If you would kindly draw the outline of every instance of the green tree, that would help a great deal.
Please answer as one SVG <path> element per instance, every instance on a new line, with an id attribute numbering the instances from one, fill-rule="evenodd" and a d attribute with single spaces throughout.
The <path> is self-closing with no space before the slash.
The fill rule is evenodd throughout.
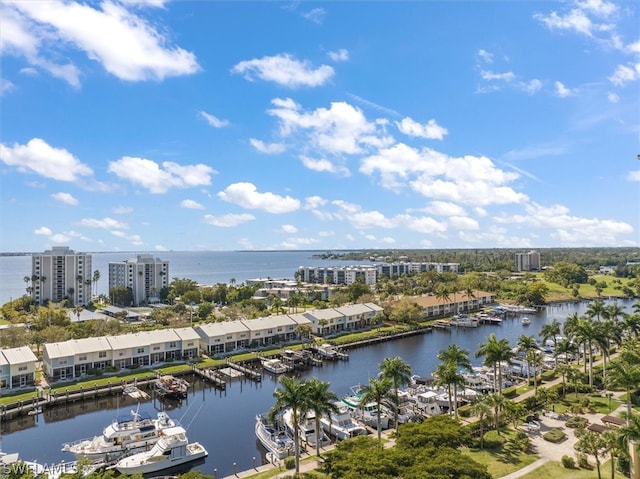
<path id="1" fill-rule="evenodd" d="M 461 348 L 455 344 L 451 344 L 444 350 L 442 350 L 438 353 L 437 358 L 447 364 L 453 365 L 454 369 L 454 374 L 450 375 L 449 379 L 453 381 L 454 389 L 455 416 L 458 417 L 458 401 L 457 396 L 458 386 L 465 386 L 465 377 L 458 373 L 460 369 L 468 372 L 472 372 L 472 366 L 469 355 L 469 351 Z"/>
<path id="2" fill-rule="evenodd" d="M 600 456 L 603 449 L 605 449 L 605 445 L 603 440 L 599 434 L 589 430 L 586 430 L 580 437 L 574 446 L 577 451 L 594 456 L 596 463 L 598 479 L 601 479 L 600 460 Z"/>
<path id="3" fill-rule="evenodd" d="M 295 470 L 296 474 L 299 473 L 300 453 L 300 446 L 299 431 L 300 419 L 305 416 L 309 409 L 309 387 L 307 382 L 284 376 L 279 379 L 279 387 L 275 390 L 273 394 L 276 400 L 269 412 L 269 420 L 273 422 L 278 413 L 286 409 L 291 408 L 292 412 L 292 423 L 294 438 Z"/>
<path id="4" fill-rule="evenodd" d="M 502 363 L 512 364 L 512 360 L 515 355 L 507 339 L 505 338 L 498 340 L 495 333 L 491 333 L 488 338 L 486 343 L 481 343 L 476 353 L 476 357 L 484 357 L 483 364 L 487 366 L 493 367 L 494 373 L 494 388 L 500 395 L 502 392 L 503 381 L 502 378 Z"/>
<path id="5" fill-rule="evenodd" d="M 389 397 L 393 383 L 387 378 L 382 378 L 378 379 L 374 378 L 370 378 L 369 383 L 362 388 L 362 393 L 360 399 L 362 405 L 371 402 L 375 402 L 376 406 L 377 422 L 377 432 L 378 440 L 381 446 L 381 423 L 382 403 L 384 399 Z"/>
<path id="6" fill-rule="evenodd" d="M 486 418 L 491 414 L 491 408 L 484 399 L 483 397 L 478 397 L 471 406 L 470 410 L 471 414 L 477 417 L 480 430 L 480 449 L 483 449 L 484 441 L 484 427 Z"/>
<path id="7" fill-rule="evenodd" d="M 380 373 L 380 377 L 389 379 L 392 383 L 394 398 L 394 422 L 397 431 L 398 425 L 398 413 L 399 395 L 398 391 L 399 387 L 410 384 L 412 375 L 411 366 L 401 358 L 397 356 L 385 358 L 379 365 Z"/>
<path id="8" fill-rule="evenodd" d="M 314 414 L 316 437 L 316 455 L 320 457 L 320 440 L 322 428 L 320 423 L 321 417 L 325 416 L 331 418 L 331 414 L 338 414 L 338 409 L 335 403 L 339 399 L 335 393 L 329 390 L 331 383 L 322 381 L 317 378 L 311 378 L 307 383 L 307 397 L 308 407 Z"/>
<path id="9" fill-rule="evenodd" d="M 627 415 L 630 416 L 632 408 L 631 400 L 633 391 L 640 387 L 640 364 L 636 363 L 631 364 L 621 358 L 616 358 L 609 363 L 610 371 L 605 384 L 610 388 L 622 387 L 626 392 L 626 399 Z"/>

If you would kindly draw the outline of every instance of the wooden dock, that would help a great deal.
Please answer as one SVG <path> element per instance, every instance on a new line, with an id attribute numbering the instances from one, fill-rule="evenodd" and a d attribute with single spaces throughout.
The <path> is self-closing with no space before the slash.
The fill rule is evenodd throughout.
<path id="1" fill-rule="evenodd" d="M 226 390 L 226 382 L 220 375 L 216 370 L 210 369 L 198 368 L 193 366 L 192 370 L 196 375 L 213 384 L 217 388 L 221 390 Z"/>
<path id="2" fill-rule="evenodd" d="M 231 361 L 227 361 L 226 363 L 228 367 L 229 367 L 244 374 L 248 378 L 256 382 L 261 382 L 262 378 L 262 372 L 252 369 Z"/>

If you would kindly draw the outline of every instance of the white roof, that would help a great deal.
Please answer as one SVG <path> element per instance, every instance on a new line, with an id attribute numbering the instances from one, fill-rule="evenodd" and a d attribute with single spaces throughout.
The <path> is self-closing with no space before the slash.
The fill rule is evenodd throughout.
<path id="1" fill-rule="evenodd" d="M 173 330 L 182 341 L 199 340 L 200 338 L 199 334 L 191 327 L 186 327 L 182 328 L 177 328 Z"/>
<path id="2" fill-rule="evenodd" d="M 44 344 L 44 348 L 48 357 L 52 359 L 57 358 L 73 357 L 77 354 L 98 352 L 101 351 L 111 351 L 111 346 L 107 338 L 103 337 L 90 337 L 92 338 L 74 339 L 62 342 Z"/>
<path id="3" fill-rule="evenodd" d="M 307 317 L 310 315 L 318 320 L 323 319 L 335 319 L 344 317 L 344 314 L 339 312 L 334 309 L 328 308 L 330 309 L 320 309 L 306 312 Z"/>
<path id="4" fill-rule="evenodd" d="M 371 313 L 373 310 L 364 304 L 354 304 L 350 305 L 341 306 L 334 309 L 346 316 L 351 316 L 355 315 Z"/>
<path id="5" fill-rule="evenodd" d="M 300 313 L 298 314 L 293 314 L 288 316 L 295 322 L 300 325 L 305 325 L 305 324 L 309 325 L 312 323 L 311 319 L 306 316 L 305 314 Z"/>
<path id="6" fill-rule="evenodd" d="M 245 323 L 251 331 L 261 330 L 286 326 L 297 326 L 297 323 L 291 319 L 288 315 L 275 315 L 261 318 L 253 319 Z"/>
<path id="7" fill-rule="evenodd" d="M 108 336 L 107 338 L 113 349 L 113 350 L 117 350 L 140 347 L 144 347 L 157 344 L 180 340 L 180 338 L 173 329 L 162 329 L 158 330 L 146 331 L 115 336 Z"/>
<path id="8" fill-rule="evenodd" d="M 244 332 L 249 332 L 249 328 L 241 321 L 223 321 L 220 322 L 200 324 L 195 328 L 201 337 L 214 337 Z"/>
<path id="9" fill-rule="evenodd" d="M 378 312 L 384 311 L 384 308 L 374 303 L 368 302 L 370 303 L 364 303 L 364 305 L 368 307 L 373 310 L 373 311 Z"/>
<path id="10" fill-rule="evenodd" d="M 6 359 L 8 364 L 13 365 L 17 364 L 21 364 L 31 362 L 36 362 L 37 358 L 30 348 L 27 345 L 22 347 L 6 349 L 2 349 L 2 354 Z"/>

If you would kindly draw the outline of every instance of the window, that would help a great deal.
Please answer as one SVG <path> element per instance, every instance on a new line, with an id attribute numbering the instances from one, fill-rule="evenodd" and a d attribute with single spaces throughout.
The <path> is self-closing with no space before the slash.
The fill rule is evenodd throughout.
<path id="1" fill-rule="evenodd" d="M 86 361 L 87 359 L 87 355 L 82 355 L 84 356 L 79 356 L 78 359 L 80 361 Z"/>
<path id="2" fill-rule="evenodd" d="M 144 348 L 138 348 L 137 351 L 138 354 L 143 354 L 145 352 Z"/>
<path id="3" fill-rule="evenodd" d="M 99 351 L 98 357 L 101 358 L 106 358 L 107 354 L 106 351 L 101 351 L 100 353 Z"/>
<path id="4" fill-rule="evenodd" d="M 18 371 L 25 371 L 29 368 L 26 365 L 24 366 L 20 366 L 18 369 Z"/>
<path id="5" fill-rule="evenodd" d="M 170 342 L 169 345 L 169 347 L 173 349 L 174 347 L 175 349 L 177 345 L 176 342 Z"/>
<path id="6" fill-rule="evenodd" d="M 60 360 L 59 363 L 59 365 L 65 365 L 67 364 L 67 360 Z"/>
<path id="7" fill-rule="evenodd" d="M 159 350 L 161 348 L 158 346 L 154 346 L 153 349 L 155 351 Z"/>

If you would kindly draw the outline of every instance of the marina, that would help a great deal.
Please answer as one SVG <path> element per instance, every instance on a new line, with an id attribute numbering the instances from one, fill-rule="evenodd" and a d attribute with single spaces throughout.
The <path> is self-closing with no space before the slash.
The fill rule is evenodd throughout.
<path id="1" fill-rule="evenodd" d="M 110 424 L 117 416 L 129 413 L 140 403 L 140 409 L 155 414 L 163 410 L 174 420 L 184 425 L 190 440 L 200 442 L 206 450 L 217 452 L 200 462 L 195 462 L 193 468 L 207 474 L 217 473 L 221 477 L 233 474 L 234 462 L 237 470 L 251 469 L 254 464 L 267 464 L 266 451 L 257 439 L 255 433 L 255 415 L 267 411 L 274 403 L 273 392 L 278 386 L 278 377 L 260 372 L 262 381 L 254 381 L 226 363 L 217 373 L 227 369 L 230 374 L 236 374 L 234 378 L 228 377 L 225 389 L 221 389 L 208 379 L 194 373 L 184 377 L 191 385 L 186 397 L 180 400 L 161 397 L 155 394 L 145 400 L 138 400 L 122 394 L 122 385 L 112 388 L 112 394 L 95 395 L 93 389 L 84 391 L 84 400 L 79 397 L 74 401 L 61 399 L 43 408 L 43 413 L 33 416 L 23 414 L 2 422 L 3 446 L 7 451 L 18 451 L 23 458 L 45 464 L 56 464 L 70 459 L 69 453 L 61 451 L 63 443 L 70 443 L 97 434 L 96 425 Z M 562 321 L 575 312 L 583 314 L 588 303 L 566 303 L 552 306 L 535 314 L 527 313 L 533 321 L 524 329 L 519 316 L 507 317 L 500 326 L 488 324 L 477 328 L 431 329 L 428 334 L 421 333 L 347 349 L 350 361 L 324 361 L 322 368 L 313 366 L 291 373 L 302 378 L 312 377 L 331 382 L 331 388 L 340 398 L 349 393 L 353 384 L 366 384 L 369 378 L 378 375 L 378 364 L 386 357 L 398 356 L 411 365 L 412 371 L 422 381 L 426 382 L 438 365 L 436 354 L 453 342 L 470 351 L 473 366 L 479 367 L 482 360 L 474 357 L 475 351 L 491 332 L 515 345 L 518 337 L 523 333 L 539 338 L 540 328 L 554 319 Z M 425 390 L 416 397 L 416 407 L 429 413 L 438 413 L 443 403 L 438 403 L 437 394 Z M 138 382 L 137 387 L 148 392 L 152 392 L 152 385 Z M 620 301 L 621 306 L 631 309 L 631 301 Z"/>

